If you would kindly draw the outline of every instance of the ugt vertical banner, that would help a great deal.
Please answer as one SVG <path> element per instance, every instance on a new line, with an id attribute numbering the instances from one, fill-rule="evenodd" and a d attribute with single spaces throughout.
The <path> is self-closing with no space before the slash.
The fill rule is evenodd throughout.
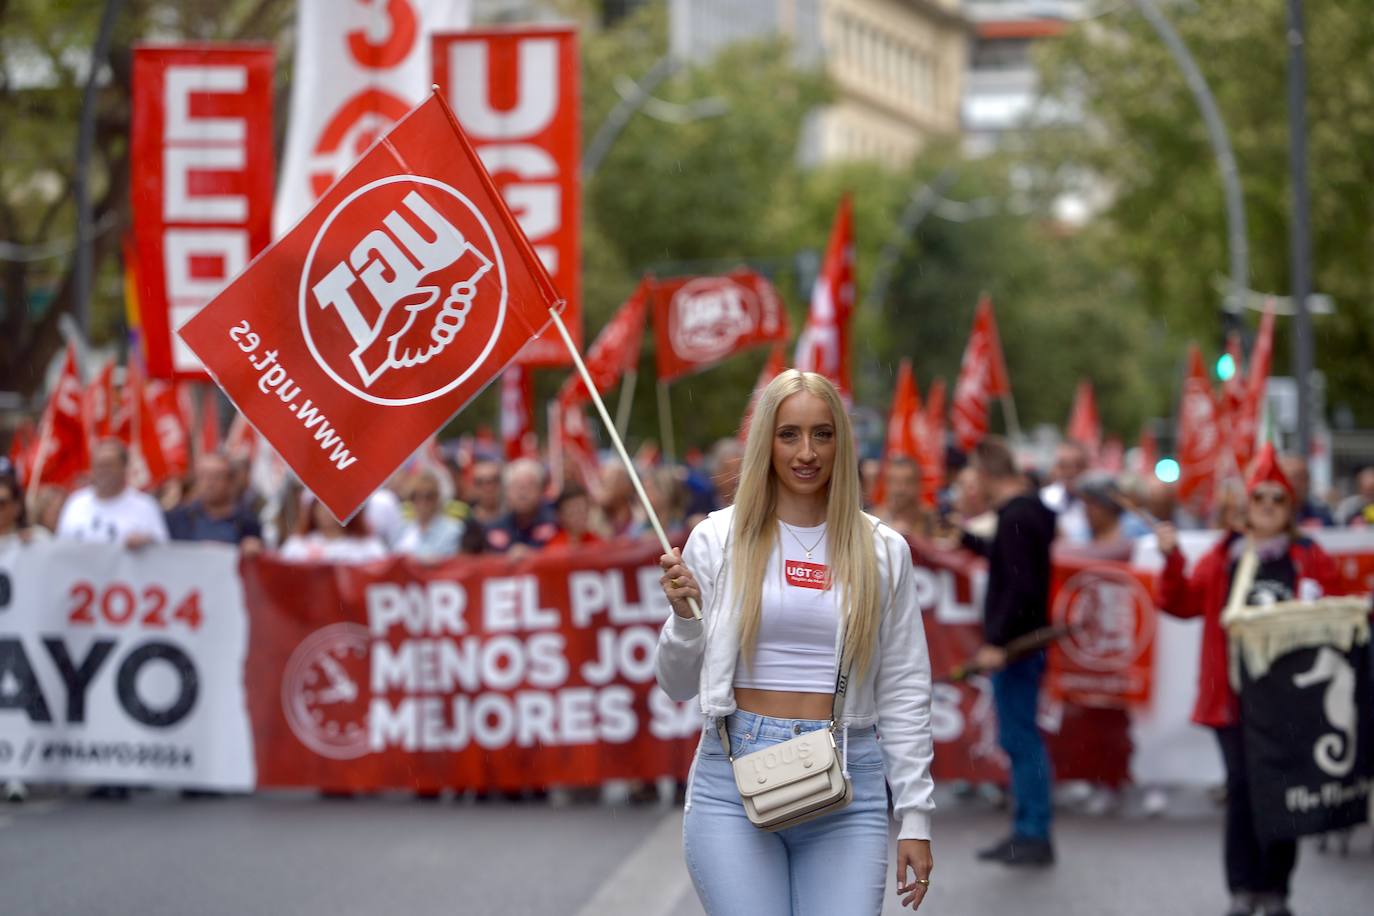
<path id="1" fill-rule="evenodd" d="M 583 342 L 580 300 L 580 150 L 578 60 L 575 31 L 569 27 L 436 34 L 433 38 L 434 81 L 449 102 L 465 132 L 567 304 L 562 316 L 579 348 Z M 553 367 L 571 364 L 569 355 L 556 334 L 546 333 L 523 350 L 518 361 L 528 366 Z"/>
<path id="2" fill-rule="evenodd" d="M 134 51 L 131 174 L 135 251 L 137 257 L 143 348 L 150 377 L 206 379 L 201 362 L 173 332 L 216 295 L 270 240 L 273 170 L 272 97 L 273 51 L 270 45 L 195 44 L 139 47 Z"/>

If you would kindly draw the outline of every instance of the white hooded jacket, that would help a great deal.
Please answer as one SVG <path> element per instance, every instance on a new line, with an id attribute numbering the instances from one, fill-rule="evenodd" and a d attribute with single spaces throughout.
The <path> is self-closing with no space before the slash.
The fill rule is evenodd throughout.
<path id="1" fill-rule="evenodd" d="M 876 724 L 901 839 L 929 839 L 932 801 L 931 665 L 911 571 L 910 549 L 903 537 L 871 516 L 865 515 L 873 527 L 882 596 L 880 629 L 874 655 L 861 681 L 850 681 L 838 726 L 861 728 Z M 696 579 L 702 594 L 702 620 L 670 614 L 661 632 L 654 661 L 658 684 L 670 698 L 682 701 L 698 695 L 701 710 L 708 720 L 736 712 L 733 684 L 739 649 L 738 615 L 728 557 L 733 507 L 713 512 L 693 529 L 683 551 L 683 562 Z M 835 651 L 837 666 L 843 649 L 843 629 L 837 628 Z"/>

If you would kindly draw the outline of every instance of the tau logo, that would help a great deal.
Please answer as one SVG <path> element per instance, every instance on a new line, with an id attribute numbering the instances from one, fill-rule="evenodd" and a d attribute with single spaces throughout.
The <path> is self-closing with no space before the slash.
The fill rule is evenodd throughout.
<path id="1" fill-rule="evenodd" d="M 428 177 L 398 175 L 374 181 L 352 192 L 327 216 L 311 245 L 300 280 L 299 313 L 304 338 L 317 363 L 337 383 L 363 400 L 386 406 L 417 404 L 442 395 L 461 384 L 483 363 L 500 335 L 507 303 L 506 268 L 490 226 L 471 200 L 454 188 Z"/>
<path id="2" fill-rule="evenodd" d="M 1059 645 L 1076 664 L 1093 671 L 1121 671 L 1137 660 L 1153 640 L 1155 626 L 1149 595 L 1134 577 L 1106 567 L 1083 570 L 1070 578 L 1057 595 L 1053 617 L 1068 624 L 1069 632 Z"/>

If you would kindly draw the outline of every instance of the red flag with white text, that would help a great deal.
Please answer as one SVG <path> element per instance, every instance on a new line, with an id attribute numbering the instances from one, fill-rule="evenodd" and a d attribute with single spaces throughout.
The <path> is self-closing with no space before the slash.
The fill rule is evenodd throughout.
<path id="1" fill-rule="evenodd" d="M 925 406 L 916 419 L 916 456 L 921 468 L 922 494 L 923 504 L 928 508 L 934 508 L 938 503 L 939 492 L 944 483 L 945 471 L 945 432 L 944 411 L 947 386 L 941 377 L 932 382 Z"/>
<path id="2" fill-rule="evenodd" d="M 989 428 L 989 405 L 992 398 L 1010 394 L 1011 389 L 990 300 L 985 294 L 979 299 L 970 336 L 964 352 L 951 406 L 951 420 L 959 448 L 967 452 L 986 436 Z"/>
<path id="3" fill-rule="evenodd" d="M 772 284 L 764 277 L 750 270 L 738 270 L 724 276 L 685 277 L 652 282 L 652 292 L 658 380 L 665 382 L 708 369 L 735 354 L 761 345 L 784 343 L 789 333 L 786 311 Z"/>
<path id="4" fill-rule="evenodd" d="M 548 323 L 561 301 L 544 268 L 440 95 L 435 94 L 404 117 L 337 182 L 295 227 L 258 258 L 220 295 L 184 326 L 181 333 L 237 407 L 336 517 L 348 519 L 409 455 L 493 380 Z"/>
<path id="5" fill-rule="evenodd" d="M 1178 492 L 1180 501 L 1194 511 L 1210 506 L 1215 472 L 1222 445 L 1217 402 L 1204 365 L 1200 349 L 1194 343 L 1190 346 L 1188 374 L 1185 379 L 1179 411 L 1178 430 L 1178 458 L 1180 469 Z"/>
<path id="6" fill-rule="evenodd" d="M 140 343 L 149 377 L 205 379 L 204 367 L 173 332 L 223 289 L 271 239 L 274 158 L 273 103 L 274 51 L 270 45 L 197 43 L 137 47 L 134 51 L 130 176 L 134 242 L 136 246 Z"/>
<path id="7" fill-rule="evenodd" d="M 813 286 L 808 316 L 797 342 L 793 364 L 800 370 L 820 373 L 834 382 L 846 398 L 852 397 L 850 361 L 850 323 L 856 300 L 854 268 L 854 251 L 852 202 L 848 194 L 842 197 L 837 209 L 822 266 Z"/>
<path id="8" fill-rule="evenodd" d="M 440 87 L 465 132 L 567 304 L 562 315 L 577 348 L 582 350 L 580 202 L 581 164 L 579 65 L 577 34 L 572 26 L 540 26 L 434 34 L 431 44 L 433 83 Z M 521 364 L 546 368 L 571 365 L 571 356 L 556 331 L 531 342 L 517 358 Z"/>
<path id="9" fill-rule="evenodd" d="M 95 378 L 83 391 L 83 406 L 88 430 L 93 443 L 112 435 L 116 403 L 114 380 L 115 363 L 113 359 L 107 361 Z"/>
<path id="10" fill-rule="evenodd" d="M 145 395 L 166 467 L 167 475 L 175 477 L 183 476 L 189 471 L 191 459 L 190 429 L 179 386 L 159 379 L 145 380 Z"/>
<path id="11" fill-rule="evenodd" d="M 1274 304 L 1271 300 L 1267 305 L 1251 355 L 1246 373 L 1242 402 L 1232 423 L 1231 443 L 1239 466 L 1244 471 L 1254 458 L 1258 447 L 1260 422 L 1272 361 L 1275 318 Z"/>
<path id="12" fill-rule="evenodd" d="M 50 394 L 41 419 L 37 449 L 33 459 L 33 486 L 40 482 L 69 486 L 90 468 L 89 440 L 83 405 L 83 388 L 78 367 L 75 346 L 69 342 L 57 380 Z"/>
<path id="13" fill-rule="evenodd" d="M 502 373 L 500 394 L 501 412 L 501 431 L 504 457 L 509 461 L 524 457 L 537 457 L 538 453 L 533 415 L 534 403 L 534 391 L 533 376 L 530 369 L 517 363 L 510 366 Z"/>

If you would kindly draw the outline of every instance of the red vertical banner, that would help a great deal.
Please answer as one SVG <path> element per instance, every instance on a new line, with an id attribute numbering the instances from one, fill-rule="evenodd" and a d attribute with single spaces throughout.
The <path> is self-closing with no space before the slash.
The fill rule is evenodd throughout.
<path id="1" fill-rule="evenodd" d="M 576 32 L 570 27 L 435 34 L 432 45 L 433 79 L 450 104 L 462 128 L 567 304 L 562 317 L 580 351 L 582 340 L 580 289 L 580 150 L 579 66 Z M 531 367 L 569 366 L 571 359 L 559 336 L 551 329 L 523 349 L 518 362 Z"/>
<path id="2" fill-rule="evenodd" d="M 137 47 L 134 53 L 131 176 L 135 251 L 138 264 L 141 340 L 150 377 L 206 379 L 202 363 L 173 332 L 225 287 L 270 240 L 273 182 L 272 47 L 265 45 L 198 44 Z"/>

